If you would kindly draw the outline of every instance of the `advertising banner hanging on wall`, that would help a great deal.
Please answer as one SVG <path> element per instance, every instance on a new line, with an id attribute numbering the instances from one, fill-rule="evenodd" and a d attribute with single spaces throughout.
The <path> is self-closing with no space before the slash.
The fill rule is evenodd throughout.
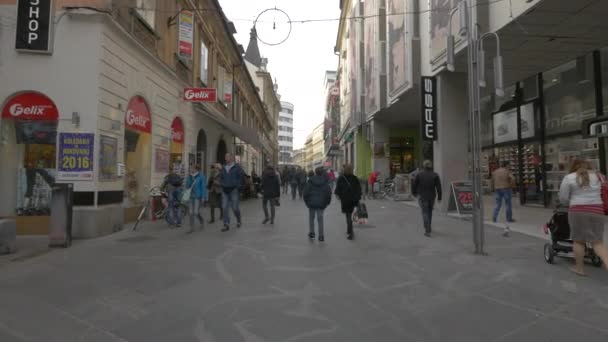
<path id="1" fill-rule="evenodd" d="M 231 103 L 233 95 L 232 96 L 233 86 L 233 75 L 229 73 L 226 74 L 226 79 L 224 83 L 223 94 L 223 102 L 226 103 Z"/>
<path id="2" fill-rule="evenodd" d="M 24 52 L 47 53 L 51 52 L 52 48 L 52 44 L 53 4 L 52 0 L 35 1 L 29 0 L 19 0 L 17 7 L 16 39 L 15 46 L 16 50 Z"/>
<path id="3" fill-rule="evenodd" d="M 388 35 L 388 64 L 389 96 L 391 101 L 402 94 L 412 84 L 412 77 L 411 62 L 412 56 L 408 54 L 408 50 L 411 45 L 411 39 L 408 28 L 409 24 L 407 13 L 408 11 L 407 0 L 388 0 Z"/>
<path id="4" fill-rule="evenodd" d="M 437 92 L 436 77 L 422 77 L 421 83 L 422 87 L 421 91 L 422 99 L 422 116 L 421 120 L 422 126 L 422 139 L 428 141 L 433 141 L 437 140 Z"/>
<path id="5" fill-rule="evenodd" d="M 93 174 L 94 142 L 95 137 L 93 133 L 60 133 L 58 146 L 57 177 L 60 180 L 93 180 Z"/>
<path id="6" fill-rule="evenodd" d="M 431 8 L 430 28 L 431 38 L 431 61 L 434 63 L 444 55 L 447 47 L 446 38 L 448 34 L 451 10 L 457 7 L 458 3 L 462 0 L 430 0 Z M 456 14 L 455 17 L 452 21 L 452 33 L 455 37 L 457 44 L 461 39 L 458 33 L 460 26 L 458 18 Z"/>
<path id="7" fill-rule="evenodd" d="M 498 144 L 517 140 L 517 107 L 509 110 L 494 114 L 493 118 L 494 134 L 494 143 Z M 521 135 L 522 139 L 532 138 L 535 134 L 534 115 L 534 103 L 521 106 Z"/>
<path id="8" fill-rule="evenodd" d="M 365 112 L 366 116 L 370 116 L 376 113 L 380 107 L 380 83 L 379 78 L 380 74 L 379 55 L 379 25 L 378 20 L 379 8 L 377 0 L 366 0 L 364 3 L 364 13 L 365 17 L 364 24 L 364 76 Z"/>
<path id="9" fill-rule="evenodd" d="M 175 117 L 171 125 L 171 139 L 173 142 L 183 144 L 185 141 L 185 135 L 183 122 L 180 117 Z"/>
<path id="10" fill-rule="evenodd" d="M 179 56 L 188 60 L 191 60 L 193 55 L 194 21 L 193 12 L 184 10 L 182 10 L 179 15 L 179 19 L 178 50 Z"/>

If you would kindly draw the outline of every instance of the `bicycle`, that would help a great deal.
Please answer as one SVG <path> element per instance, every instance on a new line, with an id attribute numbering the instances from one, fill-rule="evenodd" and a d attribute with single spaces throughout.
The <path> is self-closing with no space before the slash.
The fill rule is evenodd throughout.
<path id="1" fill-rule="evenodd" d="M 138 225 L 145 215 L 146 212 L 151 208 L 153 199 L 161 197 L 161 201 L 167 197 L 167 194 L 160 189 L 160 187 L 154 187 L 150 189 L 149 195 L 150 195 L 144 206 L 142 208 L 139 214 L 136 222 L 132 229 L 134 231 L 136 230 Z M 168 214 L 168 205 L 163 204 L 161 207 L 152 212 L 152 216 L 157 220 L 166 219 Z"/>

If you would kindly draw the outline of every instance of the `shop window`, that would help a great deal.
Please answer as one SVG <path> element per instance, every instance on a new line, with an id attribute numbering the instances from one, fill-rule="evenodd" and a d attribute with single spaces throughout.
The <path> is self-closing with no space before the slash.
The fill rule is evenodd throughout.
<path id="1" fill-rule="evenodd" d="M 156 4 L 156 0 L 136 0 L 136 11 L 139 16 L 153 29 L 155 29 L 155 20 Z"/>
<path id="2" fill-rule="evenodd" d="M 494 109 L 494 100 L 493 96 L 488 96 L 481 99 L 481 121 L 481 142 L 482 146 L 488 146 L 493 144 L 493 122 L 492 118 Z"/>
<path id="3" fill-rule="evenodd" d="M 546 135 L 551 135 L 574 132 L 579 132 L 581 127 L 581 121 L 590 118 L 595 117 L 596 112 L 595 105 L 595 89 L 592 77 L 593 64 L 589 55 L 560 66 L 543 74 L 543 81 L 545 105 L 545 125 Z"/>
<path id="4" fill-rule="evenodd" d="M 218 66 L 217 85 L 218 101 L 221 103 L 225 105 L 224 103 L 224 99 L 223 97 L 224 91 L 223 91 L 226 79 L 226 70 L 223 66 Z"/>

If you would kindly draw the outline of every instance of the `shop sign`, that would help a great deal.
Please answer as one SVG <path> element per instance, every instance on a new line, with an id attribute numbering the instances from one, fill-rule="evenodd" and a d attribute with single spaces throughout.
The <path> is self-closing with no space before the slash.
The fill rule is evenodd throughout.
<path id="1" fill-rule="evenodd" d="M 134 96 L 129 102 L 125 118 L 126 128 L 146 133 L 151 133 L 151 116 L 147 105 L 143 97 L 139 96 Z"/>
<path id="2" fill-rule="evenodd" d="M 39 93 L 27 92 L 15 96 L 7 102 L 2 111 L 2 118 L 9 118 L 23 120 L 57 121 L 59 117 L 59 113 L 57 108 L 53 102 L 47 97 Z"/>
<path id="3" fill-rule="evenodd" d="M 193 42 L 194 34 L 193 36 L 194 28 L 193 23 L 194 19 L 193 12 L 184 10 L 182 10 L 179 15 L 179 35 L 178 39 L 179 45 L 179 56 L 188 59 L 188 60 L 192 59 L 193 51 Z"/>
<path id="4" fill-rule="evenodd" d="M 155 151 L 155 172 L 163 174 L 166 174 L 170 172 L 170 155 L 169 151 L 162 149 L 158 149 L 158 147 Z"/>
<path id="5" fill-rule="evenodd" d="M 437 104 L 436 77 L 422 77 L 422 121 L 422 134 L 423 140 L 432 141 L 437 140 Z"/>
<path id="6" fill-rule="evenodd" d="M 59 136 L 57 169 L 58 170 L 57 177 L 60 180 L 93 180 L 93 174 L 94 142 L 95 137 L 93 133 L 60 133 Z"/>
<path id="7" fill-rule="evenodd" d="M 468 181 L 462 181 L 460 182 L 451 182 L 451 186 L 452 194 L 448 206 L 448 212 L 456 212 L 460 215 L 472 215 L 473 211 L 473 189 L 472 182 Z"/>
<path id="8" fill-rule="evenodd" d="M 171 141 L 182 144 L 185 142 L 185 135 L 183 123 L 181 119 L 182 118 L 176 117 L 173 121 L 171 127 Z"/>
<path id="9" fill-rule="evenodd" d="M 51 52 L 52 30 L 53 0 L 18 0 L 16 34 L 16 39 L 15 48 L 20 51 L 43 53 Z"/>
<path id="10" fill-rule="evenodd" d="M 217 102 L 217 90 L 213 88 L 185 88 L 184 93 L 183 100 L 189 102 Z"/>

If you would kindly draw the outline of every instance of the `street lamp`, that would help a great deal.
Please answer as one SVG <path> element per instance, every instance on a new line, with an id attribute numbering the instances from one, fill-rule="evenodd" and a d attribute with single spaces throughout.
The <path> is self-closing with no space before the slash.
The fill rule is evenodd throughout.
<path id="1" fill-rule="evenodd" d="M 467 38 L 468 46 L 468 74 L 469 96 L 469 130 L 470 134 L 469 141 L 471 153 L 472 168 L 473 214 L 473 238 L 475 246 L 475 253 L 485 255 L 484 248 L 485 238 L 483 214 L 483 189 L 481 175 L 481 141 L 480 137 L 481 125 L 481 114 L 480 107 L 481 87 L 486 87 L 485 72 L 485 52 L 483 48 L 483 40 L 488 37 L 494 36 L 497 42 L 497 53 L 494 59 L 494 76 L 495 92 L 497 96 L 504 96 L 503 79 L 503 62 L 500 50 L 500 37 L 495 33 L 489 32 L 479 36 L 478 28 L 470 11 L 469 0 L 461 0 L 456 8 L 450 12 L 449 29 L 447 38 L 446 59 L 447 69 L 451 72 L 455 71 L 455 38 L 452 33 L 452 19 L 455 13 L 459 13 L 460 24 L 459 35 Z"/>

